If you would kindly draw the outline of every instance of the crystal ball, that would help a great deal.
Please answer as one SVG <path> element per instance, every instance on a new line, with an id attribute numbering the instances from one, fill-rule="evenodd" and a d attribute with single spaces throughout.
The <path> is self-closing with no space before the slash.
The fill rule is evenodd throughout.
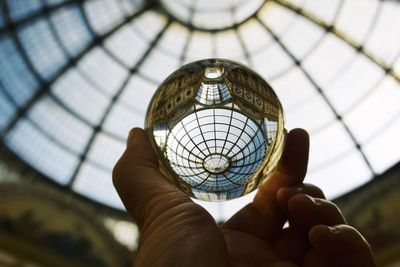
<path id="1" fill-rule="evenodd" d="M 154 94 L 147 111 L 145 124 L 150 140 L 160 159 L 160 168 L 168 179 L 180 189 L 192 197 L 208 201 L 228 200 L 248 194 L 257 188 L 271 173 L 276 166 L 281 154 L 285 136 L 283 110 L 280 101 L 271 87 L 262 77 L 247 67 L 227 59 L 207 59 L 190 63 L 178 69 L 165 79 Z"/>

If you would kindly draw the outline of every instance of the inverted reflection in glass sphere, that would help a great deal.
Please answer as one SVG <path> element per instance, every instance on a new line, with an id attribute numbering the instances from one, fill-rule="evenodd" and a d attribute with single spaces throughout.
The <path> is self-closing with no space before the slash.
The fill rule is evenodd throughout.
<path id="1" fill-rule="evenodd" d="M 277 96 L 269 85 L 256 73 L 243 65 L 224 59 L 208 59 L 187 64 L 170 75 L 160 86 L 151 100 L 146 117 L 146 125 L 153 145 L 159 154 L 162 169 L 168 178 L 179 188 L 191 196 L 198 199 L 211 201 L 233 199 L 247 194 L 256 189 L 275 167 L 281 154 L 284 138 L 283 110 Z"/>

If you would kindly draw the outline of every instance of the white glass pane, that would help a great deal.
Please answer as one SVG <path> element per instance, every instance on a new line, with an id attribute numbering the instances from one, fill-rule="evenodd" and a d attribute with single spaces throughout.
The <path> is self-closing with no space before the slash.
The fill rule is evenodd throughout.
<path id="1" fill-rule="evenodd" d="M 7 6 L 11 16 L 12 20 L 16 21 L 38 12 L 41 8 L 43 4 L 41 0 L 32 0 L 28 1 L 24 0 L 8 0 L 7 2 Z M 6 3 L 3 4 L 6 5 Z"/>
<path id="2" fill-rule="evenodd" d="M 148 105 L 154 93 L 158 87 L 158 84 L 149 82 L 138 75 L 134 75 L 128 83 L 123 92 L 120 99 L 121 103 L 125 104 L 133 110 L 136 110 L 142 114 L 143 114 L 143 121 L 145 114 Z M 141 127 L 144 125 L 136 125 Z"/>
<path id="3" fill-rule="evenodd" d="M 355 149 L 356 149 L 353 141 L 349 135 L 346 131 L 342 123 L 335 121 L 327 127 L 311 136 L 310 145 L 309 170 L 312 171 L 315 169 L 322 168 L 327 165 L 341 158 L 346 154 Z"/>
<path id="4" fill-rule="evenodd" d="M 267 49 L 268 45 L 271 45 L 273 41 L 272 37 L 268 33 L 265 29 L 259 22 L 253 19 L 242 25 L 238 28 L 238 32 L 241 37 L 246 48 L 250 55 L 258 53 L 262 50 Z"/>
<path id="5" fill-rule="evenodd" d="M 120 209 L 124 209 L 123 205 L 112 183 L 111 172 L 107 172 L 89 163 L 84 163 L 81 168 L 75 181 L 73 185 L 73 189 L 77 192 L 82 194 L 94 200 L 109 206 L 114 207 Z"/>
<path id="6" fill-rule="evenodd" d="M 115 94 L 118 91 L 128 75 L 128 71 L 120 65 L 100 48 L 95 48 L 88 54 L 79 62 L 78 67 L 88 78 L 100 88 L 105 91 L 111 95 Z"/>
<path id="7" fill-rule="evenodd" d="M 63 44 L 63 46 L 70 54 L 74 56 L 80 52 L 89 45 L 89 42 L 91 42 L 93 37 L 92 37 L 90 32 L 83 20 L 79 6 L 75 5 L 70 6 L 72 7 L 63 8 L 54 12 L 51 16 L 51 21 L 53 24 L 58 36 Z"/>
<path id="8" fill-rule="evenodd" d="M 290 68 L 294 66 L 293 60 L 289 57 L 285 51 L 277 44 L 273 44 L 273 45 L 264 50 L 259 53 L 252 55 L 251 60 L 252 64 L 256 71 L 260 73 L 262 76 L 268 80 L 272 80 L 278 76 L 283 74 Z"/>
<path id="9" fill-rule="evenodd" d="M 379 15 L 378 20 L 374 26 L 372 34 L 368 39 L 365 44 L 365 48 L 380 59 L 390 66 L 398 55 L 400 50 L 400 25 L 399 21 L 400 13 L 400 5 L 395 2 L 387 1 L 382 3 L 382 8 Z"/>
<path id="10" fill-rule="evenodd" d="M 313 184 L 321 188 L 327 198 L 332 199 L 351 191 L 372 179 L 372 175 L 364 161 L 360 153 L 356 150 L 354 151 L 312 172 L 309 171 L 304 182 Z"/>
<path id="11" fill-rule="evenodd" d="M 164 34 L 159 42 L 159 45 L 160 49 L 167 51 L 167 52 L 172 54 L 177 57 L 181 57 L 182 54 L 185 46 L 189 37 L 189 32 L 186 27 L 180 24 L 176 23 L 172 23 Z"/>
<path id="12" fill-rule="evenodd" d="M 13 117 L 16 112 L 16 107 L 7 99 L 2 90 L 3 90 L 1 86 L 0 84 L 0 134 L 2 131 L 8 124 Z"/>
<path id="13" fill-rule="evenodd" d="M 214 56 L 213 51 L 213 35 L 209 33 L 197 31 L 193 33 L 189 44 L 185 61 L 189 62 L 201 59 L 213 57 Z"/>
<path id="14" fill-rule="evenodd" d="M 307 72 L 309 72 L 315 81 L 323 88 L 328 86 L 343 73 L 343 69 L 352 61 L 354 60 L 357 52 L 350 46 L 333 35 L 329 33 L 325 36 L 323 40 L 317 48 L 304 60 L 303 65 Z"/>
<path id="15" fill-rule="evenodd" d="M 348 125 L 358 141 L 359 140 L 361 144 L 374 135 L 382 131 L 387 127 L 387 123 L 399 116 L 400 110 L 400 84 L 388 75 L 379 86 L 364 100 L 343 118 Z"/>
<path id="16" fill-rule="evenodd" d="M 375 0 L 365 0 L 361 1 L 343 1 L 341 9 L 337 20 L 334 27 L 357 43 L 363 43 L 364 39 L 370 31 L 374 18 L 376 14 L 379 10 L 379 6 L 382 2 Z"/>
<path id="17" fill-rule="evenodd" d="M 90 126 L 79 120 L 67 111 L 62 108 L 49 97 L 45 97 L 36 103 L 29 111 L 28 115 L 35 123 L 41 127 L 44 132 L 49 136 L 61 144 L 63 144 L 73 151 L 77 154 L 80 154 L 83 150 L 93 130 Z"/>
<path id="18" fill-rule="evenodd" d="M 259 11 L 258 16 L 264 24 L 266 24 L 273 31 L 277 34 L 280 35 L 280 34 L 285 35 L 285 33 L 289 28 L 293 27 L 296 20 L 295 19 L 297 15 L 294 13 L 289 11 L 284 7 L 276 3 L 270 1 Z"/>
<path id="19" fill-rule="evenodd" d="M 48 177 L 55 180 L 60 183 L 65 184 L 68 182 L 78 162 L 78 156 L 70 153 L 52 141 L 25 119 L 21 119 L 6 138 L 7 145 L 24 160 L 33 167 L 41 172 Z"/>
<path id="20" fill-rule="evenodd" d="M 165 26 L 167 21 L 166 20 L 165 16 L 160 15 L 160 13 L 157 13 L 153 11 L 147 11 L 145 13 L 133 20 L 131 24 L 135 31 L 136 31 L 145 38 L 146 38 L 150 41 L 154 39 L 154 38 Z M 132 44 L 132 47 L 134 47 L 134 44 Z"/>
<path id="21" fill-rule="evenodd" d="M 139 127 L 144 128 L 145 110 L 145 105 L 139 103 L 138 101 L 136 106 L 129 108 L 126 104 L 116 103 L 110 112 L 104 124 L 103 128 L 104 130 L 113 134 L 117 136 L 122 140 L 126 139 L 130 130 L 135 127 Z"/>
<path id="22" fill-rule="evenodd" d="M 49 79 L 53 77 L 61 67 L 67 63 L 67 59 L 63 51 L 58 44 L 46 20 L 43 18 L 32 23 L 25 27 L 19 29 L 18 34 L 24 48 L 29 56 L 31 63 L 44 79 Z"/>
<path id="23" fill-rule="evenodd" d="M 379 174 L 383 172 L 394 165 L 399 162 L 400 154 L 400 143 L 399 139 L 400 127 L 400 113 L 398 113 L 396 118 L 382 128 L 378 134 L 363 147 L 363 150 L 370 161 L 373 167 L 375 172 Z"/>
<path id="24" fill-rule="evenodd" d="M 333 23 L 334 20 L 339 7 L 340 7 L 341 0 L 306 0 L 302 6 L 303 9 L 319 19 L 329 25 Z"/>
<path id="25" fill-rule="evenodd" d="M 279 37 L 283 43 L 294 56 L 298 59 L 302 58 L 314 48 L 318 43 L 326 32 L 324 29 L 311 22 L 305 18 L 298 15 L 295 21 L 292 26 Z"/>
<path id="26" fill-rule="evenodd" d="M 204 29 L 208 29 L 221 28 L 232 25 L 234 23 L 233 19 L 232 14 L 229 10 L 223 10 L 215 11 L 212 9 L 205 12 L 195 12 L 192 19 L 193 24 L 194 24 L 199 27 Z"/>
<path id="27" fill-rule="evenodd" d="M 226 31 L 216 34 L 216 57 L 221 58 L 225 58 L 233 60 L 237 58 L 243 58 L 243 50 L 238 38 L 236 32 L 232 30 L 228 31 Z"/>
<path id="28" fill-rule="evenodd" d="M 316 90 L 303 73 L 298 67 L 292 68 L 283 75 L 276 79 L 269 81 L 272 87 L 277 94 L 283 106 L 285 113 L 295 112 L 295 109 L 303 105 L 306 100 L 316 94 Z"/>
<path id="29" fill-rule="evenodd" d="M 286 129 L 300 128 L 304 128 L 311 133 L 320 129 L 326 126 L 335 120 L 334 114 L 323 99 L 319 94 L 315 93 L 312 97 L 307 98 L 302 104 L 292 109 L 286 113 Z"/>
<path id="30" fill-rule="evenodd" d="M 348 64 L 340 75 L 330 83 L 328 84 L 324 91 L 336 109 L 341 114 L 346 113 L 360 102 L 373 90 L 381 80 L 383 78 L 384 72 L 380 67 L 367 58 L 362 54 L 358 54 L 355 59 Z"/>
<path id="31" fill-rule="evenodd" d="M 116 139 L 102 132 L 97 133 L 97 134 L 88 154 L 88 158 L 92 161 L 102 166 L 107 170 L 111 171 L 114 166 L 122 154 L 125 149 L 126 143 Z"/>
<path id="32" fill-rule="evenodd" d="M 92 84 L 85 79 L 80 73 L 74 70 L 70 70 L 54 83 L 51 89 L 56 97 L 72 110 L 95 125 L 99 122 L 110 100 L 108 97 L 107 97 Z"/>
<path id="33" fill-rule="evenodd" d="M 104 42 L 105 46 L 116 58 L 122 62 L 129 68 L 133 68 L 138 61 L 138 60 L 142 58 L 143 53 L 147 50 L 149 43 L 147 39 L 132 28 L 130 24 L 126 24 L 112 35 Z"/>
<path id="34" fill-rule="evenodd" d="M 179 58 L 170 55 L 163 52 L 157 47 L 156 47 L 145 60 L 139 71 L 141 73 L 145 76 L 151 79 L 160 83 L 179 67 L 180 67 L 180 62 Z"/>
<path id="35" fill-rule="evenodd" d="M 110 30 L 114 27 L 124 19 L 124 15 L 121 9 L 119 1 L 99 0 L 95 0 L 91 1 L 84 2 L 84 9 L 85 13 L 88 18 L 89 22 L 95 32 L 102 34 Z"/>
<path id="36" fill-rule="evenodd" d="M 32 74 L 14 43 L 10 38 L 0 38 L 0 78 L 2 87 L 12 98 L 15 101 L 20 105 L 22 105 L 28 101 L 32 96 L 38 88 L 39 85 L 36 79 Z M 21 77 L 25 77 L 22 80 Z"/>

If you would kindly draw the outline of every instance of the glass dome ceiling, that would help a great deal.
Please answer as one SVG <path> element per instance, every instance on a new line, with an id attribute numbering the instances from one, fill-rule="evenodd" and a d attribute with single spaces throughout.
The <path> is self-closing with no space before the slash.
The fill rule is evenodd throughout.
<path id="1" fill-rule="evenodd" d="M 24 161 L 50 179 L 93 200 L 118 209 L 123 207 L 111 183 L 111 170 L 124 149 L 127 134 L 132 127 L 143 126 L 147 105 L 160 82 L 181 65 L 198 59 L 220 57 L 238 61 L 257 71 L 271 84 L 280 98 L 286 114 L 286 128 L 303 127 L 311 133 L 310 164 L 306 182 L 315 183 L 324 189 L 328 197 L 335 197 L 362 185 L 386 170 L 400 160 L 400 5 L 398 1 L 361 0 L 357 1 L 323 0 L 216 1 L 206 0 L 166 0 L 154 1 L 126 0 L 112 1 L 11 0 L 0 2 L 0 130 L 2 144 Z M 224 219 L 251 199 L 249 197 L 222 203 L 203 203 L 217 219 Z"/>

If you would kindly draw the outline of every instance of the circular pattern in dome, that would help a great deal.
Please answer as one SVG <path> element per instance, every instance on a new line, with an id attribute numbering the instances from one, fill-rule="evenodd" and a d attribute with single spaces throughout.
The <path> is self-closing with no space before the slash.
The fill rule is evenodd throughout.
<path id="1" fill-rule="evenodd" d="M 219 174 L 217 173 L 222 173 L 229 168 L 230 162 L 229 158 L 223 155 L 218 153 L 215 154 L 211 154 L 204 159 L 203 164 L 204 169 L 209 172 Z"/>
<path id="2" fill-rule="evenodd" d="M 202 1 L 188 0 L 160 0 L 162 6 L 168 14 L 178 21 L 186 25 L 194 28 L 198 30 L 221 30 L 229 28 L 242 23 L 256 14 L 265 1 L 261 0 L 221 0 L 217 1 L 211 0 Z"/>

